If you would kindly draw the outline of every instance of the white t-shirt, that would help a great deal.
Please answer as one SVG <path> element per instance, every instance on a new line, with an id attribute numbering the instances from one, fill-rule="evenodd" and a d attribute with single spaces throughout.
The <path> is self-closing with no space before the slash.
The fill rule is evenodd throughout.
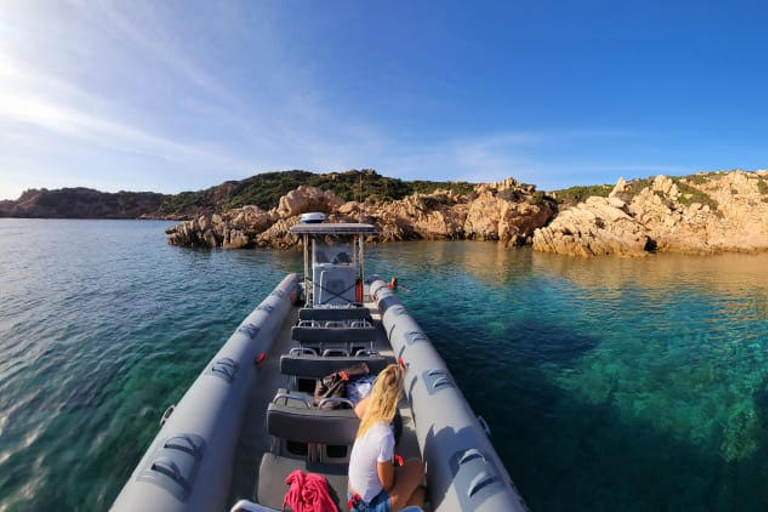
<path id="1" fill-rule="evenodd" d="M 351 452 L 349 467 L 349 485 L 365 502 L 369 502 L 384 489 L 378 477 L 377 462 L 385 462 L 393 460 L 395 443 L 393 431 L 389 424 L 382 421 L 372 424 L 361 438 L 356 439 Z"/>

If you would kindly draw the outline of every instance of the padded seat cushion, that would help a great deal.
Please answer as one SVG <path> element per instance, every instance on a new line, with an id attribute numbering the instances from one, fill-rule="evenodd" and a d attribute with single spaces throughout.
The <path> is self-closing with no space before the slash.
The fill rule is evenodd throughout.
<path id="1" fill-rule="evenodd" d="M 311 327 L 294 326 L 291 331 L 292 335 L 292 339 L 301 343 L 352 343 L 356 342 L 367 343 L 374 341 L 376 336 L 376 331 L 374 327 L 339 328 Z"/>
<path id="2" fill-rule="evenodd" d="M 394 357 L 385 356 L 339 357 L 303 355 L 283 355 L 280 359 L 281 374 L 306 378 L 319 379 L 359 363 L 366 363 L 371 373 L 375 375 L 382 371 L 387 365 L 395 363 Z"/>
<path id="3" fill-rule="evenodd" d="M 329 494 L 341 511 L 346 510 L 348 478 L 348 464 L 329 464 L 309 463 L 304 459 L 297 459 L 277 456 L 271 453 L 265 453 L 260 464 L 257 496 L 259 504 L 278 510 L 282 510 L 283 499 L 289 488 L 285 480 L 290 473 L 298 469 L 306 472 L 317 473 L 325 477 L 329 485 Z"/>
<path id="4" fill-rule="evenodd" d="M 281 399 L 269 405 L 267 411 L 267 430 L 271 435 L 291 441 L 303 443 L 317 443 L 327 445 L 353 445 L 359 425 L 359 420 L 352 409 L 321 409 L 314 407 L 307 408 L 301 401 Z"/>

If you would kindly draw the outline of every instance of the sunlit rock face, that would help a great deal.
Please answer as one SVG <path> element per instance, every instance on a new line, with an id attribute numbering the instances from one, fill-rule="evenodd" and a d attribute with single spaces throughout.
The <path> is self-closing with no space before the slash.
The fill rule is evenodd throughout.
<path id="1" fill-rule="evenodd" d="M 661 175 L 652 180 L 637 180 L 630 182 L 620 179 L 607 198 L 591 197 L 584 202 L 561 212 L 549 226 L 536 230 L 533 242 L 535 250 L 560 254 L 590 256 L 605 255 L 643 256 L 649 251 L 656 251 L 704 254 L 728 251 L 750 252 L 768 249 L 768 171 L 747 172 L 733 171 L 726 173 L 708 173 L 679 178 L 671 178 Z"/>
<path id="2" fill-rule="evenodd" d="M 472 239 L 498 241 L 510 247 L 531 243 L 536 251 L 579 256 L 644 256 L 654 251 L 700 254 L 728 251 L 752 252 L 768 249 L 768 171 L 731 171 L 672 178 L 661 175 L 651 179 L 626 181 L 621 178 L 606 197 L 593 196 L 574 206 L 558 209 L 553 200 L 530 185 L 522 184 L 510 178 L 498 183 L 479 184 L 469 195 L 440 189 L 428 194 L 418 193 L 393 201 L 344 202 L 332 192 L 304 185 L 281 197 L 277 207 L 266 211 L 252 205 L 213 214 L 207 213 L 168 229 L 168 242 L 175 245 L 232 248 L 255 247 L 289 248 L 299 244 L 299 238 L 288 233 L 301 214 L 311 211 L 326 212 L 329 222 L 369 222 L 381 228 L 376 241 Z"/>
<path id="3" fill-rule="evenodd" d="M 630 215 L 626 203 L 618 198 L 591 197 L 584 202 L 559 214 L 548 227 L 536 230 L 533 241 L 534 250 L 568 255 L 595 256 L 612 254 L 630 256 L 641 256 L 647 254 L 646 249 L 649 243 L 649 237 L 645 227 Z"/>
<path id="4" fill-rule="evenodd" d="M 433 240 L 473 239 L 499 241 L 509 245 L 521 245 L 530 241 L 536 228 L 543 226 L 555 215 L 557 205 L 550 199 L 535 191 L 535 187 L 508 178 L 503 182 L 479 185 L 473 194 L 463 195 L 447 190 L 438 190 L 429 194 L 417 193 L 396 201 L 343 202 L 334 193 L 303 185 L 280 198 L 278 207 L 267 211 L 251 206 L 233 209 L 221 213 L 201 216 L 168 229 L 168 243 L 185 246 L 236 248 L 257 247 L 289 248 L 299 243 L 299 238 L 289 233 L 290 227 L 297 223 L 301 214 L 311 211 L 326 212 L 329 222 L 369 222 L 379 227 L 380 233 L 375 239 L 381 242 L 422 239 Z"/>

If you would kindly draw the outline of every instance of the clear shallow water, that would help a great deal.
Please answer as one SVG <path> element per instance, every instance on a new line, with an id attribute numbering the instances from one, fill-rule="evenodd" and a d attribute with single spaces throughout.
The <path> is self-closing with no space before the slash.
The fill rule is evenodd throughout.
<path id="1" fill-rule="evenodd" d="M 493 441 L 532 510 L 638 510 L 663 509 L 766 510 L 768 501 L 768 256 L 730 255 L 704 258 L 663 255 L 643 260 L 611 259 L 582 260 L 504 249 L 493 243 L 400 243 L 371 249 L 367 270 L 397 276 L 408 290 L 400 296 L 438 347 L 472 405 L 491 424 Z M 199 251 L 166 246 L 162 222 L 22 220 L 4 219 L 0 221 L 0 510 L 100 510 L 108 508 L 156 432 L 165 406 L 176 401 L 232 331 L 286 272 L 300 270 L 299 254 L 262 251 Z"/>

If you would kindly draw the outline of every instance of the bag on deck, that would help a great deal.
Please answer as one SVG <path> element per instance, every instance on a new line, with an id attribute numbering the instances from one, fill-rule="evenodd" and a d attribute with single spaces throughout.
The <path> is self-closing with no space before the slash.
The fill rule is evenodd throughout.
<path id="1" fill-rule="evenodd" d="M 347 398 L 347 383 L 352 379 L 363 376 L 368 375 L 370 371 L 366 363 L 359 363 L 350 367 L 317 380 L 314 395 L 314 399 L 316 404 L 326 398 L 336 397 L 337 398 Z M 324 409 L 332 409 L 341 408 L 343 404 L 335 403 L 330 403 L 323 406 Z"/>

